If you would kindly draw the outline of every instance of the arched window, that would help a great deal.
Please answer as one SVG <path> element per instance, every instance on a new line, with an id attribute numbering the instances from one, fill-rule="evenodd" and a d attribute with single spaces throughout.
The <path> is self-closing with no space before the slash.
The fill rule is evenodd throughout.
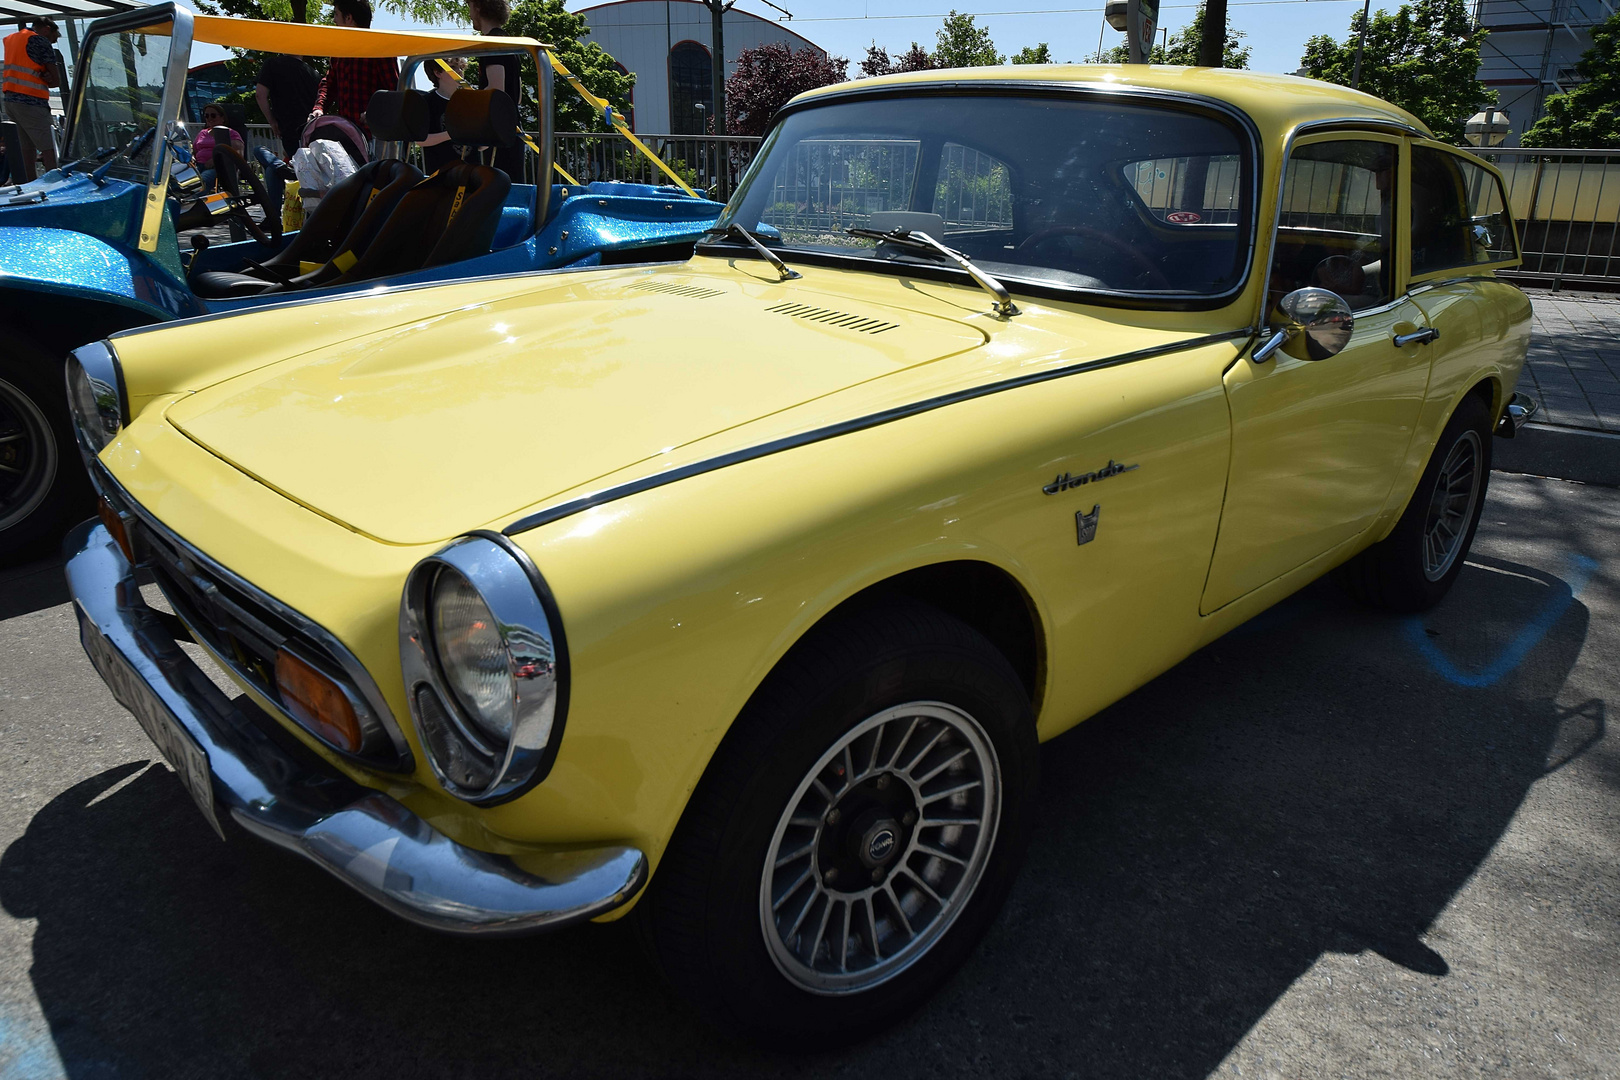
<path id="1" fill-rule="evenodd" d="M 629 101 L 630 101 L 628 112 L 625 117 L 626 124 L 633 131 L 635 130 L 634 111 L 635 111 L 634 104 L 635 93 L 633 84 L 632 84 Z M 619 62 L 615 61 L 614 66 L 621 74 L 629 76 L 630 72 L 625 65 Z"/>
<path id="2" fill-rule="evenodd" d="M 670 82 L 670 133 L 675 134 L 705 134 L 712 107 L 712 69 L 710 51 L 698 42 L 687 40 L 673 45 L 669 58 Z"/>

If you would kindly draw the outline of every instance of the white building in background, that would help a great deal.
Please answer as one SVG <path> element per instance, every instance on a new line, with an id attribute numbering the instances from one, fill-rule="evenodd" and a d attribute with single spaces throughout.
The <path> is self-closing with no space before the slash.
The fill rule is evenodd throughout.
<path id="1" fill-rule="evenodd" d="M 634 74 L 632 130 L 663 134 L 696 134 L 705 132 L 712 105 L 712 23 L 709 9 L 695 0 L 618 0 L 577 10 L 591 30 L 589 38 L 614 57 L 622 69 Z M 738 53 L 768 43 L 784 43 L 795 51 L 808 48 L 825 55 L 824 50 L 775 21 L 733 9 L 724 15 L 723 32 L 727 76 L 734 72 Z"/>

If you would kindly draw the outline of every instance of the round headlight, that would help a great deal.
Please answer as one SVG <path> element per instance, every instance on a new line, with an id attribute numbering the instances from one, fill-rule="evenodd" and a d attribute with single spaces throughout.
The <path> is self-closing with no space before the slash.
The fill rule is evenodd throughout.
<path id="1" fill-rule="evenodd" d="M 481 732 L 502 748 L 511 737 L 516 690 L 510 663 L 510 655 L 494 615 L 474 587 L 458 572 L 447 567 L 441 569 L 433 585 L 431 606 L 432 638 L 442 673 L 463 712 Z"/>
<path id="2" fill-rule="evenodd" d="M 66 364 L 66 387 L 69 406 L 79 440 L 87 452 L 94 455 L 109 444 L 121 431 L 124 414 L 117 361 L 107 346 L 97 343 L 75 351 Z"/>

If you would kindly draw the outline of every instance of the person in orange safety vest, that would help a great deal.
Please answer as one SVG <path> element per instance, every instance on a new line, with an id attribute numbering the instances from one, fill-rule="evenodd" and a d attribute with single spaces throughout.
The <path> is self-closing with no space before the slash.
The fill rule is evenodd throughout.
<path id="1" fill-rule="evenodd" d="M 23 175 L 12 178 L 13 182 L 31 182 L 36 176 L 35 159 L 42 156 L 47 170 L 56 169 L 58 161 L 49 105 L 49 89 L 58 84 L 58 60 L 54 45 L 61 34 L 57 24 L 47 16 L 34 19 L 30 29 L 19 30 L 3 39 L 3 76 L 0 80 L 0 99 L 3 103 L 5 118 L 15 122 L 19 128 L 23 163 Z"/>

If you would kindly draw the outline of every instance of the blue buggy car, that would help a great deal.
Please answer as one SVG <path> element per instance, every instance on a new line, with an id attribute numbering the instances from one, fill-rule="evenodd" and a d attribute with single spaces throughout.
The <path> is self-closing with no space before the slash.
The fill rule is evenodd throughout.
<path id="1" fill-rule="evenodd" d="M 551 182 L 553 63 L 543 44 L 529 39 L 410 33 L 266 22 L 194 14 L 170 2 L 99 20 L 91 26 L 80 53 L 67 112 L 62 166 L 29 184 L 0 188 L 0 559 L 53 541 L 89 499 L 68 419 L 61 367 L 68 350 L 130 327 L 382 288 L 606 264 L 684 259 L 724 207 L 695 194 L 670 173 L 671 185 Z M 376 149 L 371 159 L 325 193 L 297 231 L 284 235 L 263 181 L 220 129 L 215 131 L 212 184 L 204 184 L 193 164 L 182 95 L 192 48 L 195 43 L 289 55 L 403 58 L 399 90 L 377 92 L 366 115 Z M 443 127 L 464 156 L 428 176 L 407 160 L 409 146 L 427 135 L 426 96 L 416 89 L 418 71 L 442 58 L 525 53 L 535 60 L 540 138 L 522 136 L 513 98 L 497 91 L 457 90 L 444 107 Z M 542 182 L 528 183 L 480 161 L 486 149 L 520 142 L 527 144 L 525 171 Z M 246 240 L 209 244 L 221 224 Z M 229 348 L 228 324 L 223 324 L 220 347 Z"/>

